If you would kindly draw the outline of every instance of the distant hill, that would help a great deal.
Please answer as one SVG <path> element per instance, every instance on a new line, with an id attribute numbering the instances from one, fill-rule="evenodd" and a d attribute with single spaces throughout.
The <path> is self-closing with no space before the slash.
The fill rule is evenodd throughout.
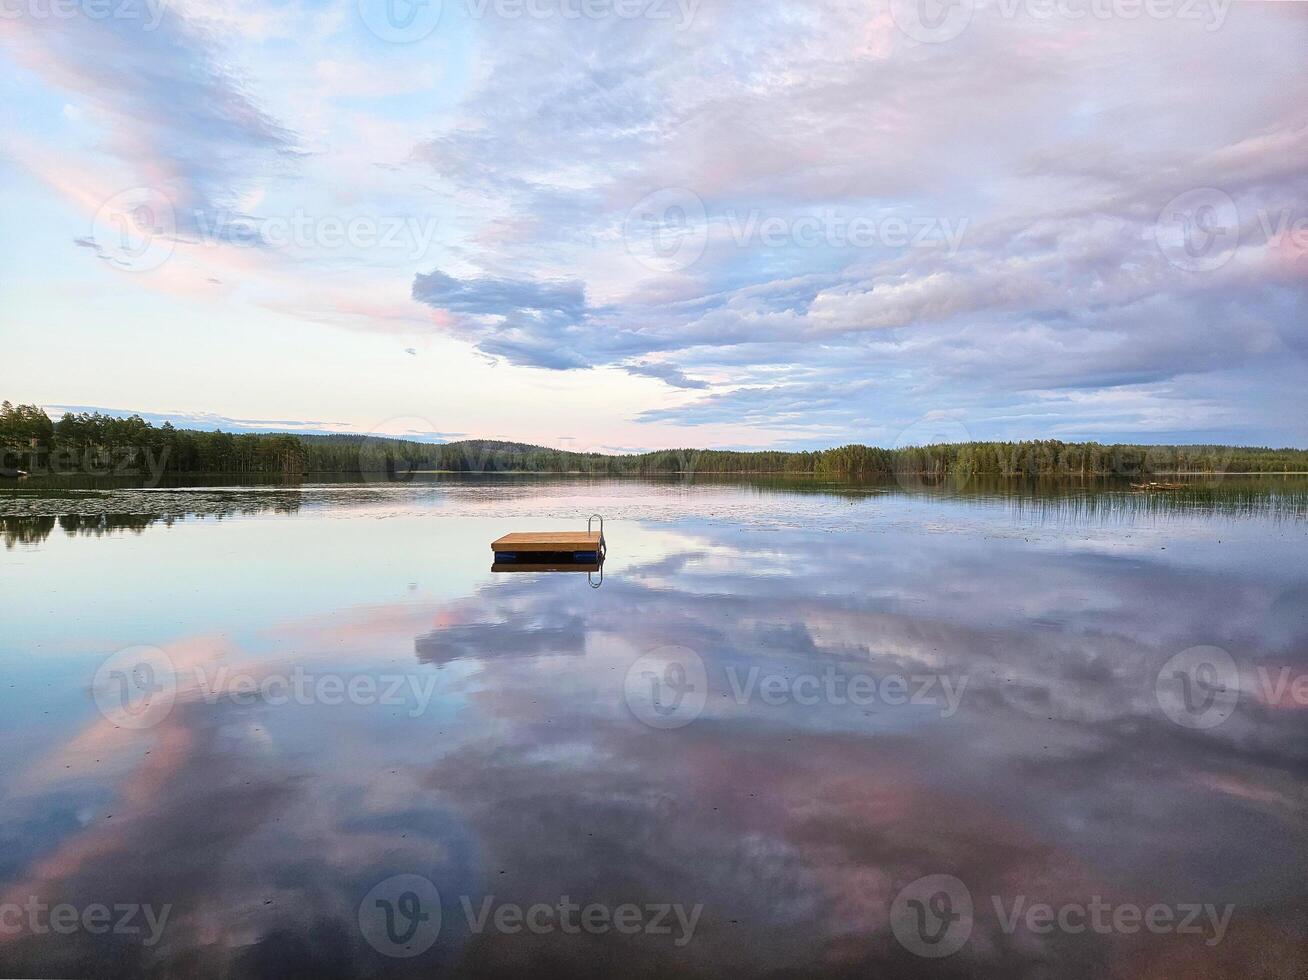
<path id="1" fill-rule="evenodd" d="M 358 445 L 365 442 L 376 443 L 394 443 L 412 446 L 434 446 L 457 447 L 476 452 L 505 452 L 510 453 L 555 452 L 547 447 L 510 441 L 478 439 L 453 441 L 437 443 L 418 442 L 397 437 L 381 435 L 346 433 L 309 435 L 292 433 L 285 433 L 294 436 L 311 445 L 316 442 Z"/>
<path id="2" fill-rule="evenodd" d="M 887 448 L 854 444 L 832 449 L 805 452 L 672 449 L 625 455 L 578 453 L 510 441 L 478 439 L 444 443 L 425 443 L 395 438 L 347 434 L 233 433 L 177 429 L 167 422 L 157 427 L 137 416 L 122 418 L 92 413 L 66 414 L 54 423 L 38 406 L 0 404 L 0 467 L 48 472 L 57 459 L 89 470 L 91 461 L 108 458 L 118 467 L 149 466 L 149 471 L 312 474 L 382 473 L 399 475 L 423 470 L 470 473 L 576 473 L 612 476 L 635 475 L 741 473 L 810 475 L 835 478 L 883 478 L 912 474 L 940 480 L 953 476 L 1123 477 L 1170 474 L 1308 472 L 1308 450 L 1198 445 L 1163 446 L 1061 442 L 1057 440 L 981 442 Z"/>

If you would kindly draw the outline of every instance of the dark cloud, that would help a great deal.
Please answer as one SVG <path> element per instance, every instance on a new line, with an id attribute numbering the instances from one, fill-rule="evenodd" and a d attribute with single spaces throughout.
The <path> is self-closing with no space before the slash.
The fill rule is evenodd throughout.
<path id="1" fill-rule="evenodd" d="M 541 283 L 484 278 L 459 280 L 437 271 L 415 277 L 413 288 L 414 298 L 457 313 L 505 315 L 512 312 L 529 311 L 554 315 L 572 323 L 582 319 L 588 312 L 583 286 L 579 283 Z"/>
<path id="2" fill-rule="evenodd" d="M 516 363 L 556 369 L 587 367 L 589 362 L 570 349 L 569 341 L 576 337 L 591 314 L 581 283 L 544 283 L 487 278 L 459 280 L 438 271 L 416 276 L 412 289 L 413 299 L 468 318 L 464 331 L 472 335 L 485 353 L 506 358 Z"/>
<path id="3" fill-rule="evenodd" d="M 621 365 L 628 374 L 659 379 L 673 387 L 687 389 L 706 389 L 711 386 L 705 381 L 688 377 L 685 373 L 673 365 L 660 363 L 642 362 Z"/>

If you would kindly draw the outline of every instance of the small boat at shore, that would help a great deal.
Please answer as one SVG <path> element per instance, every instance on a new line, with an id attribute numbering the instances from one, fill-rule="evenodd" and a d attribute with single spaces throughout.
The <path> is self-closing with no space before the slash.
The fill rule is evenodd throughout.
<path id="1" fill-rule="evenodd" d="M 19 469 L 7 467 L 0 467 L 0 478 L 6 478 L 15 479 L 27 477 L 29 474 L 25 471 Z"/>
<path id="2" fill-rule="evenodd" d="M 1176 483 L 1169 483 L 1152 482 L 1140 484 L 1131 483 L 1132 490 L 1136 492 L 1157 492 L 1174 491 L 1184 489 L 1184 484 Z"/>

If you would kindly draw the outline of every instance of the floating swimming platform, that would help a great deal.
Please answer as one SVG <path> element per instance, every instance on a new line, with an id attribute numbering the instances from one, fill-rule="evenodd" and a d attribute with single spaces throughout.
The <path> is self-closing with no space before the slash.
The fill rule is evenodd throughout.
<path id="1" fill-rule="evenodd" d="M 602 515 L 593 515 L 588 520 L 586 531 L 549 532 L 545 531 L 509 533 L 493 541 L 491 547 L 495 555 L 495 570 L 547 571 L 556 570 L 553 566 L 597 566 L 603 563 L 606 551 Z M 583 570 L 578 567 L 565 570 Z"/>

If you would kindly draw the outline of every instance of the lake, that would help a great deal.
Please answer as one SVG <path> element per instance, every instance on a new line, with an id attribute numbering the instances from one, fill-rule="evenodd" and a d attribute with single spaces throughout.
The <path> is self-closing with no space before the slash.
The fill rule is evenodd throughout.
<path id="1" fill-rule="evenodd" d="M 663 481 L 420 476 L 412 481 L 242 485 L 216 478 L 150 489 L 73 480 L 0 486 L 0 974 L 7 976 L 670 976 L 1304 976 L 1308 953 L 1308 479 L 1258 478 L 1201 481 L 1179 494 L 1133 494 L 1120 487 L 851 485 L 779 480 Z M 509 531 L 578 529 L 602 513 L 609 557 L 600 573 L 493 573 L 490 541 Z"/>

